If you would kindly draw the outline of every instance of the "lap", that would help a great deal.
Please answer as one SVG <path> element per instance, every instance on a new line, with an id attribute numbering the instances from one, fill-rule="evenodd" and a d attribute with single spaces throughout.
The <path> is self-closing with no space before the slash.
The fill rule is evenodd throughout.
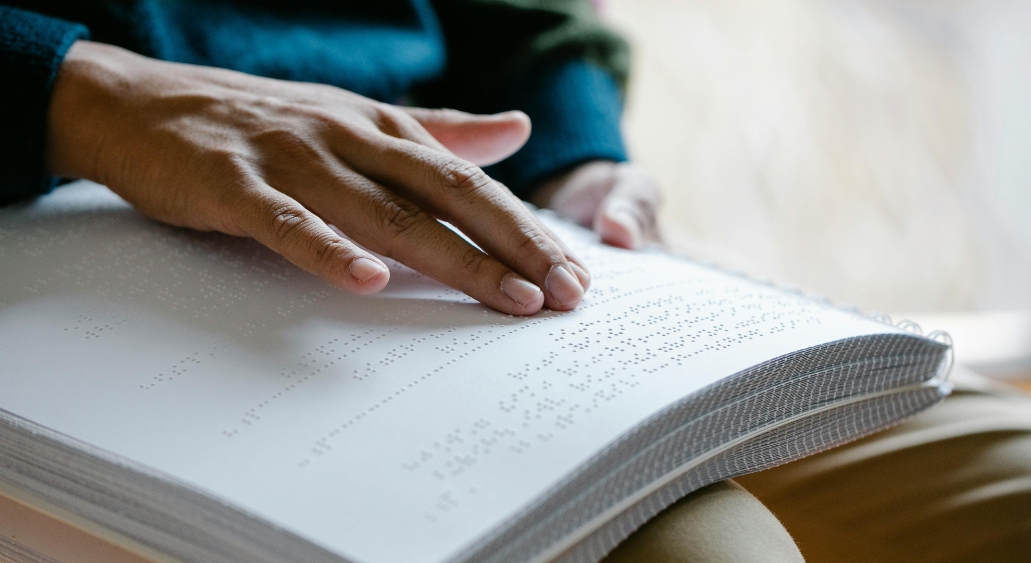
<path id="1" fill-rule="evenodd" d="M 936 563 L 970 561 L 1026 561 L 1031 555 L 1031 396 L 957 368 L 953 378 L 957 390 L 946 401 L 892 429 L 842 447 L 736 480 L 743 488 L 732 482 L 719 483 L 689 495 L 643 526 L 614 551 L 605 563 L 724 561 L 728 562 L 801 561 L 792 536 L 809 563 L 895 561 Z"/>
<path id="2" fill-rule="evenodd" d="M 732 481 L 724 481 L 701 489 L 680 500 L 644 525 L 620 545 L 605 559 L 603 563 L 691 563 L 695 562 L 730 563 L 801 563 L 803 558 L 785 529 L 759 500 Z"/>
<path id="3" fill-rule="evenodd" d="M 775 513 L 798 543 L 809 563 L 868 561 L 948 562 L 971 561 L 1027 561 L 1031 556 L 1031 396 L 959 369 L 954 373 L 955 393 L 941 404 L 896 427 L 850 445 L 739 479 L 740 483 Z"/>

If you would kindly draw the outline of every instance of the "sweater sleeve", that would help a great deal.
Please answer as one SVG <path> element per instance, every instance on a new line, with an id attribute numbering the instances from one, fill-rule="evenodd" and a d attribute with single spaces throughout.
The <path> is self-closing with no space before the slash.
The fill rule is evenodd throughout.
<path id="1" fill-rule="evenodd" d="M 0 123 L 4 124 L 0 138 L 0 205 L 47 192 L 54 187 L 55 181 L 45 173 L 44 161 L 48 111 L 53 83 L 64 56 L 74 41 L 88 37 L 88 30 L 81 25 L 70 22 L 0 5 Z"/>
<path id="2" fill-rule="evenodd" d="M 433 0 L 449 52 L 445 77 L 426 88 L 424 102 L 479 113 L 492 113 L 516 108 L 527 113 L 532 121 L 532 134 L 526 145 L 513 156 L 486 171 L 525 199 L 537 183 L 580 162 L 597 159 L 620 161 L 627 160 L 619 125 L 625 84 L 629 66 L 629 48 L 624 40 L 599 22 L 588 0 Z"/>

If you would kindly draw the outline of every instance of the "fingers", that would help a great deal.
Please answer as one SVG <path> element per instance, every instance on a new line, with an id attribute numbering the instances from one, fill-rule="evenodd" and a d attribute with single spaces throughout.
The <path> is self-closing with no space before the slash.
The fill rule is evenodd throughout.
<path id="1" fill-rule="evenodd" d="M 518 110 L 491 115 L 478 115 L 447 109 L 403 108 L 406 113 L 411 116 L 434 138 L 452 153 L 479 166 L 486 166 L 501 161 L 519 150 L 529 138 L 531 127 L 530 118 Z M 423 142 L 416 138 L 412 138 L 418 142 Z"/>
<path id="2" fill-rule="evenodd" d="M 540 229 L 548 235 L 559 247 L 565 256 L 578 281 L 585 292 L 589 289 L 591 282 L 591 276 L 584 262 L 577 256 L 572 251 L 561 238 L 556 235 L 542 222 L 536 216 L 531 214 Z"/>
<path id="3" fill-rule="evenodd" d="M 361 175 L 341 171 L 341 181 L 347 185 L 348 190 L 343 198 L 328 192 L 323 199 L 314 202 L 314 209 L 341 228 L 354 240 L 378 253 L 391 257 L 424 274 L 461 291 L 488 306 L 509 314 L 528 315 L 539 311 L 546 301 L 539 286 L 469 243 L 412 203 Z"/>
<path id="4" fill-rule="evenodd" d="M 593 223 L 593 228 L 601 237 L 603 242 L 615 246 L 628 249 L 636 249 L 642 247 L 646 242 L 658 240 L 657 213 L 661 199 L 659 191 L 653 180 L 642 170 L 635 166 L 622 165 L 616 168 L 616 178 L 611 190 L 598 206 Z"/>
<path id="5" fill-rule="evenodd" d="M 451 222 L 489 254 L 545 291 L 545 305 L 555 310 L 569 310 L 578 305 L 585 289 L 580 279 L 589 277 L 582 263 L 571 266 L 567 253 L 552 234 L 543 229 L 526 207 L 505 188 L 491 179 L 478 167 L 453 156 L 407 140 L 385 136 L 376 143 L 340 147 L 349 156 L 346 160 L 355 163 L 358 172 L 392 187 L 423 209 Z"/>
<path id="6" fill-rule="evenodd" d="M 303 269 L 316 275 L 339 287 L 361 294 L 375 293 L 382 289 L 389 281 L 389 270 L 378 258 L 335 233 L 319 218 L 288 196 L 264 184 L 251 187 L 241 203 L 235 203 L 229 212 L 235 216 L 234 222 L 239 229 Z"/>
<path id="7" fill-rule="evenodd" d="M 533 201 L 539 205 L 553 209 L 562 216 L 582 225 L 592 227 L 607 244 L 630 249 L 639 248 L 650 241 L 658 241 L 657 214 L 661 199 L 657 184 L 643 169 L 632 163 L 618 163 L 610 161 L 589 161 L 581 164 L 563 174 L 548 181 L 536 191 Z"/>

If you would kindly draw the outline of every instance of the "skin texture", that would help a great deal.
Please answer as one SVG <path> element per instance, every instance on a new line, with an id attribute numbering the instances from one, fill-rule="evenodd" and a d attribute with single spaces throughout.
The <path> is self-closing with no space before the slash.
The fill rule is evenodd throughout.
<path id="1" fill-rule="evenodd" d="M 393 258 L 500 311 L 529 316 L 544 307 L 562 311 L 576 308 L 591 280 L 586 266 L 537 220 L 517 198 L 479 169 L 513 154 L 529 138 L 530 120 L 519 111 L 487 116 L 383 104 L 331 86 L 273 80 L 220 69 L 157 61 L 108 45 L 79 40 L 70 49 L 55 81 L 49 116 L 48 165 L 53 175 L 89 179 L 104 184 L 153 219 L 178 226 L 252 237 L 300 267 L 343 289 L 366 294 L 380 291 L 389 280 L 389 271 L 373 252 Z M 654 230 L 655 185 L 634 166 L 597 162 L 582 165 L 543 186 L 537 202 L 598 230 L 606 241 L 632 249 Z M 437 221 L 449 221 L 477 244 L 477 249 Z"/>

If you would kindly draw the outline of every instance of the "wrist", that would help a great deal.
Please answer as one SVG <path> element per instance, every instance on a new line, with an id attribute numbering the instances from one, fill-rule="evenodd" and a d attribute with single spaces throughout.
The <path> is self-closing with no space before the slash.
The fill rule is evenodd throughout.
<path id="1" fill-rule="evenodd" d="M 104 183 L 105 174 L 98 157 L 105 139 L 109 137 L 107 130 L 111 124 L 109 108 L 113 105 L 117 92 L 130 84 L 130 59 L 141 57 L 118 47 L 82 40 L 78 40 L 69 49 L 54 81 L 48 113 L 46 164 L 50 175 L 86 179 Z"/>

